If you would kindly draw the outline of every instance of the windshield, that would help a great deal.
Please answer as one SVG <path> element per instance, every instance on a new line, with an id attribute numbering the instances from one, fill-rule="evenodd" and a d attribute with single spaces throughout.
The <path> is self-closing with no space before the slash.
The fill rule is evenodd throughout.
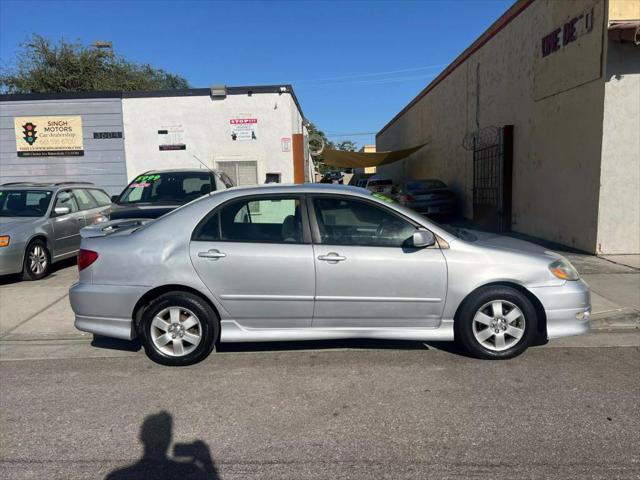
<path id="1" fill-rule="evenodd" d="M 52 191 L 38 190 L 2 190 L 0 193 L 0 217 L 40 217 L 46 215 L 52 195 Z"/>
<path id="2" fill-rule="evenodd" d="M 209 172 L 164 172 L 166 173 L 148 174 L 140 175 L 123 191 L 116 203 L 120 204 L 155 203 L 184 204 L 209 193 L 215 189 Z"/>

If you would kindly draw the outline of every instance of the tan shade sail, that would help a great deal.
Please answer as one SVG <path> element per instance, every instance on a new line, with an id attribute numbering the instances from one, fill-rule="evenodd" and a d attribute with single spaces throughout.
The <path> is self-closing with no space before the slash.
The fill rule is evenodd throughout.
<path id="1" fill-rule="evenodd" d="M 426 143 L 418 146 L 407 149 L 391 151 L 371 153 L 344 151 L 325 149 L 322 153 L 324 159 L 324 163 L 331 166 L 345 168 L 359 168 L 376 166 L 388 164 L 405 158 L 422 148 Z"/>

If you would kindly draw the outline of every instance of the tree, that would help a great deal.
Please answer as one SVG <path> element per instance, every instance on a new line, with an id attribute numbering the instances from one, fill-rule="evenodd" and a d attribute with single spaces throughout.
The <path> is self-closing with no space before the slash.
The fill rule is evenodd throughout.
<path id="1" fill-rule="evenodd" d="M 335 149 L 338 150 L 345 151 L 349 151 L 353 152 L 357 151 L 357 143 L 353 141 L 349 140 L 345 140 L 336 144 Z"/>
<path id="2" fill-rule="evenodd" d="M 110 49 L 106 50 L 67 41 L 63 39 L 57 44 L 35 33 L 29 41 L 21 45 L 11 67 L 0 69 L 0 93 L 36 93 L 98 91 L 119 91 L 177 89 L 188 88 L 188 81 L 180 75 L 172 74 L 147 64 L 139 64 L 127 60 Z"/>
<path id="3" fill-rule="evenodd" d="M 335 145 L 328 139 L 323 131 L 318 129 L 312 122 L 307 125 L 307 130 L 310 138 L 313 135 L 321 138 L 324 143 L 324 149 L 334 149 Z M 322 174 L 336 170 L 337 168 L 329 166 L 324 163 L 324 158 L 322 154 L 319 155 L 313 156 L 312 157 L 315 165 L 318 172 Z M 313 140 L 309 143 L 313 144 L 315 143 Z M 313 148 L 316 148 L 316 145 L 312 145 Z"/>

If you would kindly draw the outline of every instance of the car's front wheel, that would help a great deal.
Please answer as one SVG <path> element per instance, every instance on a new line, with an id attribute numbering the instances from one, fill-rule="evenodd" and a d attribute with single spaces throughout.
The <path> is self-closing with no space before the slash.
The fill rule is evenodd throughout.
<path id="1" fill-rule="evenodd" d="M 195 295 L 185 292 L 171 292 L 162 295 L 151 303 L 143 312 L 140 328 L 140 336 L 147 355 L 154 361 L 161 364 L 173 366 L 184 366 L 196 363 L 207 357 L 213 349 L 219 334 L 219 319 L 207 302 Z"/>
<path id="2" fill-rule="evenodd" d="M 493 286 L 480 289 L 473 293 L 465 302 L 456 321 L 456 336 L 471 354 L 479 358 L 490 359 L 503 359 L 512 358 L 522 353 L 533 341 L 537 327 L 538 320 L 535 308 L 529 299 L 521 292 L 513 288 L 504 286 Z"/>
<path id="3" fill-rule="evenodd" d="M 48 275 L 51 270 L 51 257 L 45 242 L 39 239 L 37 239 L 30 242 L 25 252 L 23 267 L 23 278 L 27 280 L 38 280 Z"/>

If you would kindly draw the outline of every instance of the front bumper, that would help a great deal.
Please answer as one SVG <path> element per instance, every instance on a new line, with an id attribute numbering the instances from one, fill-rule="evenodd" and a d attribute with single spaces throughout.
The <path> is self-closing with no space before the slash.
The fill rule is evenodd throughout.
<path id="1" fill-rule="evenodd" d="M 21 249 L 16 245 L 9 244 L 9 247 L 0 247 L 0 275 L 4 275 L 20 273 L 22 271 L 23 265 L 24 246 L 20 245 Z"/>
<path id="2" fill-rule="evenodd" d="M 577 281 L 567 281 L 562 286 L 530 288 L 531 292 L 540 300 L 544 308 L 547 320 L 547 335 L 549 339 L 586 333 L 590 330 L 591 308 L 589 286 L 581 279 Z"/>
<path id="3" fill-rule="evenodd" d="M 75 327 L 79 330 L 100 335 L 128 340 L 135 338 L 136 334 L 133 322 L 133 312 L 138 301 L 149 287 L 133 286 L 100 285 L 85 283 L 76 283 L 70 288 L 69 295 L 70 303 L 75 316 Z"/>

